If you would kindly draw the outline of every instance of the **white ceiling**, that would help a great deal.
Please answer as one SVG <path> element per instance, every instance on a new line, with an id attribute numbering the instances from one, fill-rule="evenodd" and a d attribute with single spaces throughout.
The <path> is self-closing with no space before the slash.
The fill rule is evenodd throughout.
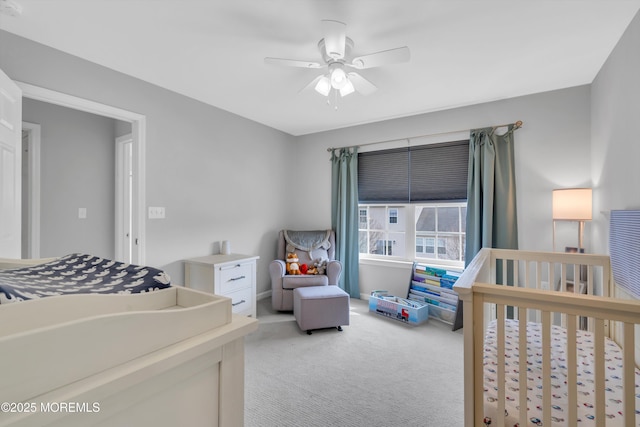
<path id="1" fill-rule="evenodd" d="M 640 6 L 640 0 L 520 0 L 500 1 L 468 0 L 32 0 L 11 0 L 23 9 L 19 16 L 0 15 L 0 28 L 188 96 L 296 136 L 304 134 L 591 83 Z M 338 110 L 326 104 L 326 99 L 312 90 L 299 93 L 321 70 L 279 67 L 263 63 L 266 56 L 316 61 L 322 60 L 316 45 L 321 37 L 321 19 L 338 20 L 347 23 L 347 34 L 355 43 L 353 54 L 357 56 L 407 45 L 411 51 L 411 62 L 360 71 L 361 75 L 377 85 L 380 90 L 367 97 L 355 93 L 340 100 Z"/>

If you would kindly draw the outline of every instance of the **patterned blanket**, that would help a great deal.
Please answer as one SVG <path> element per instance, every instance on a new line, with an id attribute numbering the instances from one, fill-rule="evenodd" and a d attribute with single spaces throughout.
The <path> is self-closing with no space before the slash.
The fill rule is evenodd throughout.
<path id="1" fill-rule="evenodd" d="M 14 269 L 0 270 L 0 304 L 59 295 L 88 293 L 95 294 L 126 293 L 139 293 L 152 291 L 165 288 L 170 286 L 170 279 L 168 275 L 159 269 L 113 261 L 91 255 L 74 253 L 57 259 L 51 262 L 34 266 Z"/>

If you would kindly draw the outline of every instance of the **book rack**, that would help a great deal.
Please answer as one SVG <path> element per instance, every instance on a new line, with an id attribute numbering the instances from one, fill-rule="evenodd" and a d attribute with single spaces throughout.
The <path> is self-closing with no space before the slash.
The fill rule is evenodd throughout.
<path id="1" fill-rule="evenodd" d="M 432 266 L 425 263 L 414 262 L 412 269 L 412 275 L 409 290 L 408 299 L 427 303 L 429 310 L 429 317 L 453 325 L 456 317 L 456 311 L 458 304 L 458 295 L 452 288 L 454 284 L 461 274 L 460 270 Z"/>

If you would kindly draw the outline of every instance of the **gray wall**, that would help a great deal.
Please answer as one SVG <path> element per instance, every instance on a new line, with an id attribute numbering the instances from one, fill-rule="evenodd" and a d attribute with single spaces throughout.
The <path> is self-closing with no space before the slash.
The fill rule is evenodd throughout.
<path id="1" fill-rule="evenodd" d="M 288 190 L 294 138 L 287 134 L 164 89 L 5 32 L 0 31 L 0 66 L 12 79 L 146 115 L 147 128 L 146 161 L 146 201 L 148 206 L 162 206 L 166 208 L 166 220 L 146 220 L 146 263 L 166 269 L 176 283 L 183 283 L 183 258 L 211 254 L 219 240 L 230 240 L 234 252 L 260 256 L 258 267 L 258 293 L 271 289 L 266 266 L 275 257 L 277 230 L 287 226 L 291 217 L 291 201 Z"/>
<path id="2" fill-rule="evenodd" d="M 41 125 L 41 187 L 40 256 L 47 257 L 76 252 L 89 253 L 108 258 L 114 258 L 114 180 L 116 120 L 25 98 L 23 102 L 23 121 Z M 87 209 L 87 219 L 79 219 L 77 210 L 82 207 Z"/>
<path id="3" fill-rule="evenodd" d="M 594 249 L 599 252 L 608 253 L 608 215 L 610 210 L 625 209 L 640 209 L 640 143 L 636 126 L 640 117 L 640 20 L 640 13 L 633 20 L 616 47 L 598 74 L 592 85 L 591 111 L 592 161 L 591 171 L 594 188 L 594 214 L 593 229 Z"/>

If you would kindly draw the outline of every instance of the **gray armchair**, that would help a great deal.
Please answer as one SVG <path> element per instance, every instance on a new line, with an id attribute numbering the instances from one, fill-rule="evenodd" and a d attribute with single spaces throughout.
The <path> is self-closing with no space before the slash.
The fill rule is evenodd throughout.
<path id="1" fill-rule="evenodd" d="M 281 230 L 278 237 L 277 259 L 270 263 L 269 268 L 272 286 L 272 305 L 274 310 L 281 311 L 293 311 L 293 289 L 300 287 L 337 285 L 342 271 L 342 265 L 340 261 L 335 260 L 335 234 L 334 230 L 301 231 Z M 319 264 L 321 274 L 305 274 L 293 275 L 287 274 L 286 261 L 287 253 L 296 252 L 299 265 L 306 264 L 310 267 Z"/>

